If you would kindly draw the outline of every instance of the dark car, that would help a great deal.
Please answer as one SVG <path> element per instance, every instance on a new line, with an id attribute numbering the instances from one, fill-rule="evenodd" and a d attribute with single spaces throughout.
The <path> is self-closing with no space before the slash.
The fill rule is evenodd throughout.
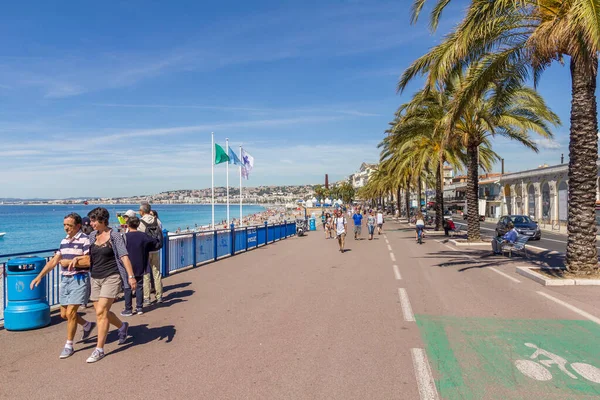
<path id="1" fill-rule="evenodd" d="M 508 223 L 512 222 L 516 229 L 519 234 L 529 236 L 534 240 L 541 240 L 541 231 L 539 228 L 538 224 L 529 217 L 524 215 L 511 215 L 501 217 L 498 222 L 495 230 L 497 236 L 502 236 L 511 229 L 508 228 Z"/>

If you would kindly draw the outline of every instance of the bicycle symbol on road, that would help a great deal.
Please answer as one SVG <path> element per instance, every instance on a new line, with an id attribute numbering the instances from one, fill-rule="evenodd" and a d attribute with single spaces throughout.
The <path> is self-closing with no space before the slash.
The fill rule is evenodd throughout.
<path id="1" fill-rule="evenodd" d="M 531 355 L 529 360 L 517 360 L 514 362 L 517 369 L 527 377 L 540 381 L 548 381 L 554 378 L 548 369 L 552 365 L 556 365 L 558 369 L 574 380 L 579 378 L 566 368 L 568 361 L 557 355 L 542 349 L 531 343 L 524 343 L 525 346 L 535 349 L 535 352 Z M 576 362 L 570 364 L 571 369 L 582 377 L 594 383 L 600 383 L 600 369 L 590 364 Z M 538 359 L 540 356 L 548 357 L 548 359 Z"/>

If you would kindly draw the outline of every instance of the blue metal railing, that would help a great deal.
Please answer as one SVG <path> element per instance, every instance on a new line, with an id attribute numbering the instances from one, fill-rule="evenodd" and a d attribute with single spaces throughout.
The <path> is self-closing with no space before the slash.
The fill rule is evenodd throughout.
<path id="1" fill-rule="evenodd" d="M 280 224 L 253 226 L 188 233 L 170 234 L 164 230 L 164 245 L 161 251 L 161 272 L 164 277 L 183 269 L 190 268 L 253 249 L 295 235 L 296 231 L 296 222 L 285 222 Z M 14 257 L 33 255 L 44 256 L 48 261 L 56 251 L 56 249 L 0 255 L 0 293 L 1 298 L 0 321 L 3 321 L 3 312 L 6 307 L 6 280 L 4 272 L 6 261 L 1 261 Z M 48 302 L 51 306 L 59 304 L 59 295 L 58 291 L 60 279 L 59 272 L 61 268 L 55 268 L 46 277 Z"/>

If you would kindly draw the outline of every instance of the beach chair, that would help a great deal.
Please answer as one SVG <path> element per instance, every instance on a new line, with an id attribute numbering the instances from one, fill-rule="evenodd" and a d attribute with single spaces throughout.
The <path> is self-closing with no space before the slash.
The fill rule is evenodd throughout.
<path id="1" fill-rule="evenodd" d="M 519 235 L 514 243 L 506 243 L 502 244 L 501 249 L 502 255 L 506 252 L 510 253 L 509 254 L 509 258 L 511 258 L 513 252 L 522 252 L 526 258 L 529 258 L 527 253 L 526 244 L 530 237 L 525 235 Z"/>

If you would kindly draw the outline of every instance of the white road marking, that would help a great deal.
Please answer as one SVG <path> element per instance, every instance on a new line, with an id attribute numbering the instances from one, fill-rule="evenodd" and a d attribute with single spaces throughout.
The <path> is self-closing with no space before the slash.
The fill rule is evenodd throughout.
<path id="1" fill-rule="evenodd" d="M 395 262 L 396 260 L 394 253 L 390 252 L 389 254 L 392 262 Z"/>
<path id="2" fill-rule="evenodd" d="M 511 280 L 517 283 L 521 283 L 521 281 L 499 270 L 493 267 L 489 267 L 487 268 Z"/>
<path id="3" fill-rule="evenodd" d="M 561 305 L 591 321 L 596 323 L 600 325 L 600 318 L 596 317 L 570 304 L 561 300 L 541 291 L 537 291 L 537 293 Z"/>
<path id="4" fill-rule="evenodd" d="M 389 244 L 389 242 L 387 238 L 385 238 L 386 245 L 387 244 Z"/>
<path id="5" fill-rule="evenodd" d="M 522 373 L 528 377 L 540 381 L 548 381 L 552 379 L 552 374 L 548 370 L 538 363 L 531 360 L 524 360 L 516 360 L 515 363 L 516 368 Z"/>
<path id="6" fill-rule="evenodd" d="M 439 399 L 437 391 L 426 353 L 423 349 L 417 348 L 412 348 L 411 350 L 414 368 L 417 381 L 420 398 L 422 400 L 435 400 Z"/>
<path id="7" fill-rule="evenodd" d="M 389 251 L 392 251 L 392 249 L 390 245 L 388 243 L 387 247 Z"/>
<path id="8" fill-rule="evenodd" d="M 397 265 L 393 265 L 393 268 L 396 280 L 401 280 L 401 276 Z"/>
<path id="9" fill-rule="evenodd" d="M 403 288 L 399 288 L 398 291 L 402 310 L 405 322 L 414 322 L 415 320 L 413 312 L 410 303 L 406 290 Z"/>

